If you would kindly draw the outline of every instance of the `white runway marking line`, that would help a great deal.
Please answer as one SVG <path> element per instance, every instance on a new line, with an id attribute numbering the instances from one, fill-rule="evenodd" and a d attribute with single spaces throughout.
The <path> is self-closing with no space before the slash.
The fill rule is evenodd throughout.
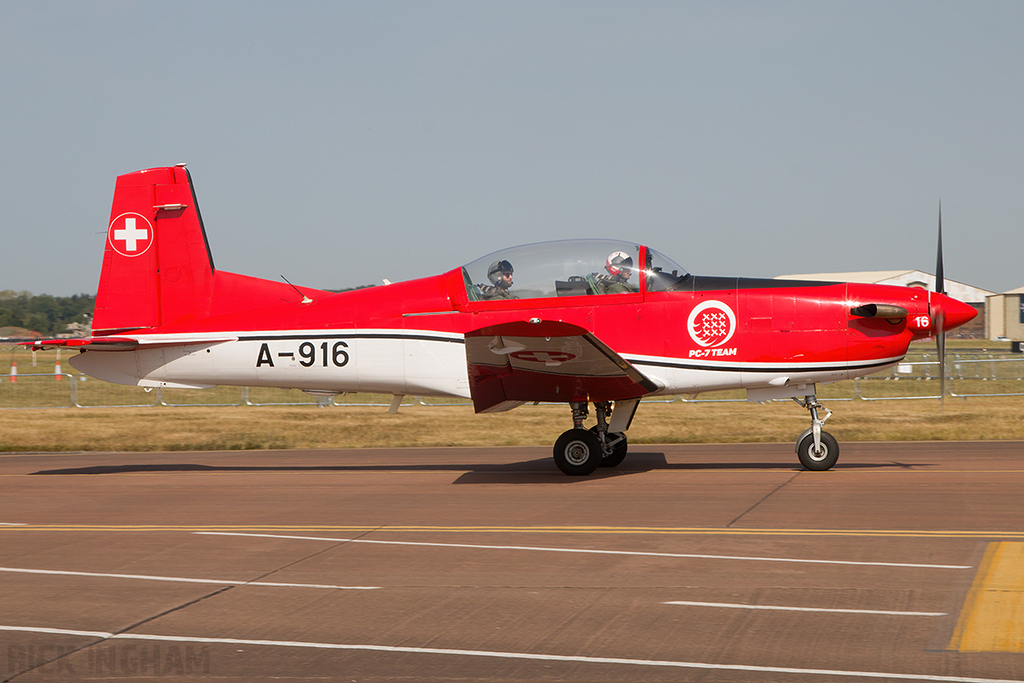
<path id="1" fill-rule="evenodd" d="M 146 575 L 88 572 L 0 567 L 1 572 L 52 575 L 145 580 L 156 581 L 191 583 L 223 585 L 306 588 L 350 590 L 377 590 L 381 587 L 361 586 L 346 586 L 317 584 L 285 583 L 254 581 L 203 579 Z"/>
<path id="2" fill-rule="evenodd" d="M 234 532 L 191 532 L 198 535 L 233 536 L 309 540 L 336 542 L 457 548 L 499 550 L 512 550 L 615 555 L 675 558 L 800 563 L 838 565 L 966 570 L 974 568 L 969 565 L 946 565 L 811 559 L 719 555 L 588 549 L 521 546 L 485 545 L 378 540 L 322 537 Z"/>
<path id="3" fill-rule="evenodd" d="M 109 640 L 137 640 L 161 642 L 200 643 L 235 646 L 240 645 L 378 652 L 476 657 L 517 660 L 623 665 L 725 671 L 738 671 L 764 673 L 870 678 L 876 679 L 932 681 L 943 683 L 1024 683 L 1020 680 L 861 671 L 800 668 L 733 664 L 718 664 L 694 662 L 526 653 L 477 650 L 312 642 L 158 635 L 150 634 L 112 633 L 36 627 L 0 626 L 0 631 L 10 631 L 91 637 Z"/>
<path id="4" fill-rule="evenodd" d="M 855 614 L 910 616 L 947 616 L 946 612 L 925 612 L 878 610 L 831 608 L 822 608 L 742 604 L 706 602 L 688 601 L 669 601 L 662 604 L 672 605 L 740 609 L 811 612 L 844 613 Z"/>

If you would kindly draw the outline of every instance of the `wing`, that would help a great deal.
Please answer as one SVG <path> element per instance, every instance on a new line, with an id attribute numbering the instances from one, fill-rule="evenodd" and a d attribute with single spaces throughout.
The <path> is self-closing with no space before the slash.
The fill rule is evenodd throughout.
<path id="1" fill-rule="evenodd" d="M 611 401 L 638 398 L 659 389 L 657 385 L 584 328 L 564 322 L 535 320 L 530 322 L 505 323 L 469 332 L 465 335 L 471 394 L 476 412 L 501 412 L 532 401 L 556 402 Z"/>

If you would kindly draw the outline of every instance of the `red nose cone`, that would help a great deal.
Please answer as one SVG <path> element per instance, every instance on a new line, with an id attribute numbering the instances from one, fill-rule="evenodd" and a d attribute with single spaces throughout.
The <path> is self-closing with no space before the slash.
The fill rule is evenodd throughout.
<path id="1" fill-rule="evenodd" d="M 972 306 L 942 294 L 932 294 L 932 312 L 933 317 L 941 319 L 942 323 L 941 331 L 947 331 L 963 325 L 976 317 L 978 313 Z"/>

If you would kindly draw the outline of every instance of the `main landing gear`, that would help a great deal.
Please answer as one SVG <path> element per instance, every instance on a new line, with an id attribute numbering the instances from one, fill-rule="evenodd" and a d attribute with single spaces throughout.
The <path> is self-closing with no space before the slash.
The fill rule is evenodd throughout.
<path id="1" fill-rule="evenodd" d="M 811 417 L 811 428 L 803 432 L 797 441 L 796 450 L 800 462 L 805 469 L 813 471 L 824 471 L 830 469 L 837 462 L 839 455 L 839 447 L 835 438 L 829 433 L 822 431 L 822 426 L 832 413 L 817 401 L 816 396 L 812 394 L 807 396 L 802 400 L 796 397 L 792 400 L 809 410 Z M 823 418 L 819 418 L 819 410 L 825 410 L 827 414 Z"/>
<path id="2" fill-rule="evenodd" d="M 627 454 L 628 443 L 625 433 L 610 431 L 609 422 L 613 405 L 609 402 L 594 402 L 597 424 L 587 430 L 583 425 L 588 415 L 588 402 L 574 402 L 570 404 L 574 428 L 563 433 L 554 444 L 553 454 L 556 465 L 564 473 L 571 476 L 585 476 L 591 474 L 600 467 L 615 467 L 622 463 Z M 805 469 L 813 471 L 827 471 L 835 465 L 839 456 L 839 445 L 835 438 L 821 428 L 833 412 L 820 404 L 814 394 L 809 394 L 802 399 L 794 397 L 794 401 L 809 411 L 811 418 L 811 427 L 803 432 L 797 440 L 796 450 L 800 463 Z M 628 420 L 618 422 L 620 428 L 628 428 Z M 619 406 L 620 410 L 629 410 L 628 406 Z M 824 411 L 824 417 L 820 416 L 819 411 Z M 635 411 L 635 403 L 630 411 Z"/>
<path id="3" fill-rule="evenodd" d="M 608 418 L 611 412 L 611 402 L 596 402 L 594 406 L 598 424 L 588 430 L 582 426 L 588 415 L 588 404 L 584 402 L 575 402 L 571 404 L 574 428 L 563 433 L 555 443 L 553 452 L 555 463 L 562 472 L 571 476 L 583 476 L 591 474 L 599 467 L 614 467 L 622 463 L 627 453 L 628 445 L 625 433 L 609 431 Z"/>

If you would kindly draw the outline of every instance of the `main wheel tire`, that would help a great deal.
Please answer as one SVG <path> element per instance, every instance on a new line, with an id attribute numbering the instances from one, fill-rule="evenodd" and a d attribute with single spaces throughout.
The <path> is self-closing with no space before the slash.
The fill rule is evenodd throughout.
<path id="1" fill-rule="evenodd" d="M 797 449 L 798 458 L 805 469 L 813 471 L 827 471 L 835 465 L 839 456 L 839 447 L 835 438 L 827 432 L 821 432 L 821 451 L 815 453 L 813 433 L 805 435 L 798 444 Z"/>
<path id="2" fill-rule="evenodd" d="M 615 440 L 621 438 L 610 451 L 604 450 L 604 456 L 600 462 L 600 467 L 615 467 L 622 463 L 627 454 L 628 448 L 627 436 L 623 433 L 606 432 L 606 439 L 611 440 Z M 596 425 L 589 430 L 599 438 Z"/>
<path id="3" fill-rule="evenodd" d="M 556 465 L 564 473 L 571 476 L 584 476 L 593 473 L 600 465 L 603 458 L 603 451 L 598 437 L 593 433 L 584 429 L 571 429 L 562 434 L 554 445 L 553 454 Z"/>

